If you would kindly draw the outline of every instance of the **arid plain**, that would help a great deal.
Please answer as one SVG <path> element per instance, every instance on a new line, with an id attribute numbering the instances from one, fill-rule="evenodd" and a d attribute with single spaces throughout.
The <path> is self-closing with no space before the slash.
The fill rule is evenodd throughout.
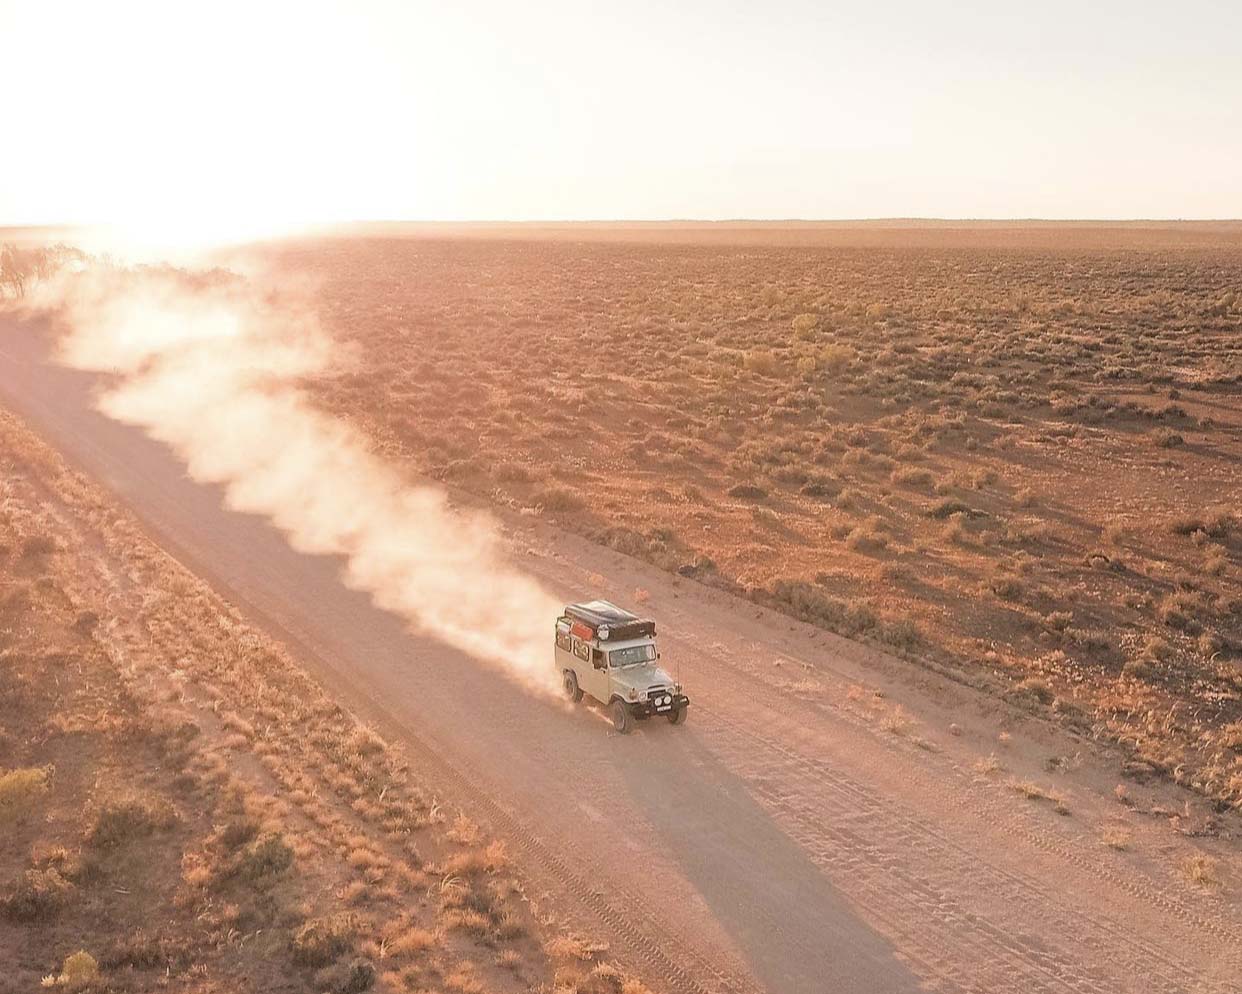
<path id="1" fill-rule="evenodd" d="M 97 379 L 48 361 L 57 317 L 7 316 L 0 341 L 0 446 L 5 472 L 0 539 L 0 817 L 0 963 L 0 989 L 188 990 L 707 992 L 933 991 L 1229 992 L 1239 966 L 1239 813 L 1242 789 L 1242 225 L 943 225 L 894 222 L 864 225 L 375 226 L 252 247 L 219 262 L 259 274 L 272 306 L 315 315 L 337 357 L 297 385 L 315 411 L 362 434 L 371 453 L 403 479 L 446 488 L 453 509 L 491 514 L 508 560 L 559 598 L 602 596 L 653 614 L 694 703 L 686 728 L 645 727 L 625 740 L 585 713 L 526 695 L 497 670 L 404 625 L 341 584 L 337 562 L 295 550 L 257 517 L 224 509 L 220 492 L 187 478 L 179 456 L 92 410 Z"/>
<path id="2" fill-rule="evenodd" d="M 356 346 L 354 366 L 310 387 L 322 405 L 366 429 L 380 451 L 422 472 L 510 507 L 532 509 L 603 544 L 833 629 L 945 664 L 1019 702 L 1126 745 L 1139 761 L 1230 807 L 1242 803 L 1242 522 L 1242 227 L 1225 225 L 850 226 L 843 225 L 449 229 L 450 238 L 399 227 L 282 252 L 279 266 L 320 286 L 320 314 L 336 340 Z"/>

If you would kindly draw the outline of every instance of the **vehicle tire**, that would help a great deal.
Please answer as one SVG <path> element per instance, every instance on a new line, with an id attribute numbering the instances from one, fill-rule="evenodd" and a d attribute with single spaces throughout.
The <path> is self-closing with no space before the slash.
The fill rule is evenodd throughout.
<path id="1" fill-rule="evenodd" d="M 566 671 L 564 675 L 563 686 L 565 697 L 575 703 L 581 702 L 584 693 L 578 684 L 576 674 L 572 671 Z"/>
<path id="2" fill-rule="evenodd" d="M 631 716 L 627 707 L 624 702 L 619 699 L 614 699 L 611 704 L 610 709 L 610 714 L 615 730 L 621 734 L 627 734 L 631 726 Z"/>
<path id="3" fill-rule="evenodd" d="M 682 706 L 669 713 L 668 718 L 669 722 L 674 725 L 680 725 L 685 722 L 688 712 L 688 706 Z"/>

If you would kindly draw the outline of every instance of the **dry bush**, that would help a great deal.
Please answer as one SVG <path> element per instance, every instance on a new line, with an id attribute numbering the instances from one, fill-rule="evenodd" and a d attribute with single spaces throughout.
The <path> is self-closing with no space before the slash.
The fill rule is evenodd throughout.
<path id="1" fill-rule="evenodd" d="M 0 908 L 8 918 L 15 921 L 31 923 L 48 921 L 54 918 L 70 899 L 74 889 L 72 883 L 64 878 L 55 867 L 27 869 L 20 877 L 0 898 Z"/>
<path id="2" fill-rule="evenodd" d="M 825 346 L 819 351 L 819 363 L 823 368 L 835 373 L 841 371 L 853 361 L 856 354 L 854 349 L 847 345 L 833 343 Z"/>
<path id="3" fill-rule="evenodd" d="M 559 513 L 580 511 L 585 507 L 585 502 L 581 496 L 568 488 L 561 486 L 550 486 L 539 489 L 532 496 L 533 502 L 547 512 Z"/>
<path id="4" fill-rule="evenodd" d="M 773 376 L 777 373 L 778 364 L 774 355 L 770 351 L 756 350 L 745 355 L 743 362 L 745 369 L 762 376 Z"/>
<path id="5" fill-rule="evenodd" d="M 993 753 L 987 757 L 977 760 L 974 766 L 975 771 L 985 776 L 992 776 L 1004 771 L 1005 768 L 999 759 Z"/>
<path id="6" fill-rule="evenodd" d="M 368 960 L 358 959 L 347 963 L 337 962 L 319 969 L 315 972 L 314 979 L 315 990 L 334 994 L 361 994 L 374 986 L 377 976 L 375 968 Z"/>
<path id="7" fill-rule="evenodd" d="M 99 969 L 95 958 L 83 949 L 65 958 L 59 975 L 52 978 L 45 978 L 44 986 L 59 986 L 71 991 L 82 991 L 95 983 L 99 976 Z"/>
<path id="8" fill-rule="evenodd" d="M 935 479 L 931 471 L 921 468 L 906 468 L 893 471 L 890 478 L 893 482 L 905 486 L 920 488 L 926 488 L 931 486 Z"/>
<path id="9" fill-rule="evenodd" d="M 356 934 L 357 920 L 351 913 L 341 913 L 308 920 L 295 932 L 291 940 L 291 947 L 293 960 L 304 967 L 321 968 L 334 962 L 352 949 Z"/>
<path id="10" fill-rule="evenodd" d="M 1102 833 L 1101 840 L 1103 844 L 1109 848 L 1119 851 L 1126 851 L 1130 849 L 1132 844 L 1132 835 L 1129 830 L 1118 826 L 1107 826 Z"/>
<path id="11" fill-rule="evenodd" d="M 462 845 L 476 845 L 481 838 L 481 831 L 478 825 L 464 814 L 459 814 L 454 821 L 452 826 L 445 834 L 447 838 Z"/>
<path id="12" fill-rule="evenodd" d="M 880 552 L 887 548 L 889 541 L 888 536 L 884 533 L 882 520 L 873 515 L 862 523 L 850 530 L 846 538 L 846 546 L 853 550 L 870 553 Z"/>
<path id="13" fill-rule="evenodd" d="M 20 818 L 29 814 L 35 799 L 49 791 L 53 768 L 50 766 L 13 769 L 0 774 L 0 824 Z"/>
<path id="14" fill-rule="evenodd" d="M 815 314 L 803 313 L 792 318 L 791 327 L 795 337 L 804 340 L 814 339 L 819 320 Z"/>
<path id="15" fill-rule="evenodd" d="M 1188 882 L 1204 888 L 1212 888 L 1219 885 L 1219 880 L 1217 876 L 1217 865 L 1215 860 L 1204 854 L 1195 854 L 1184 859 L 1179 866 L 1182 875 Z"/>
<path id="16" fill-rule="evenodd" d="M 1161 427 L 1154 429 L 1148 436 L 1152 444 L 1161 448 L 1174 448 L 1184 445 L 1185 441 L 1182 435 L 1170 429 Z"/>
<path id="17" fill-rule="evenodd" d="M 135 797 L 106 801 L 96 813 L 93 822 L 87 832 L 85 841 L 88 846 L 100 849 L 111 849 L 158 831 L 169 830 L 181 821 L 174 807 L 164 798 Z"/>
<path id="18" fill-rule="evenodd" d="M 211 873 L 212 882 L 218 886 L 234 880 L 254 885 L 263 884 L 284 873 L 294 862 L 294 851 L 279 833 L 269 832 L 261 835 L 237 851 L 223 857 Z"/>

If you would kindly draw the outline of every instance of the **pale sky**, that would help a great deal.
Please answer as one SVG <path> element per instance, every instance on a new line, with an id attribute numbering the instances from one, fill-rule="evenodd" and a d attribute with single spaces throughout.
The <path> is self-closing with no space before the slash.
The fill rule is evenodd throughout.
<path id="1" fill-rule="evenodd" d="M 0 0 L 0 224 L 63 222 L 263 223 L 269 220 L 980 217 L 1242 217 L 1242 2 L 925 2 L 915 0 L 589 3 L 584 0 L 507 0 L 303 2 L 135 0 Z"/>

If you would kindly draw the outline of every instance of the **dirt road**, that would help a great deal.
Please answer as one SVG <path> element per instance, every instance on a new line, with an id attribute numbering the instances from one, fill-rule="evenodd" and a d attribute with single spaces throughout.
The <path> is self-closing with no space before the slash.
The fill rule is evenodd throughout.
<path id="1" fill-rule="evenodd" d="M 266 521 L 224 509 L 219 489 L 193 483 L 168 449 L 92 410 L 89 378 L 44 362 L 42 342 L 27 329 L 0 326 L 0 399 L 132 507 L 156 539 L 294 649 L 341 699 L 403 742 L 453 802 L 469 806 L 521 853 L 531 879 L 588 932 L 603 936 L 659 990 L 802 993 L 936 990 L 989 992 L 1221 992 L 1237 990 L 1242 944 L 1230 843 L 1173 834 L 1157 787 L 1131 808 L 1116 804 L 1115 759 L 964 688 L 556 531 L 546 523 L 506 522 L 514 559 L 567 599 L 601 595 L 629 603 L 637 587 L 651 592 L 648 607 L 662 622 L 664 655 L 695 700 L 686 727 L 655 721 L 619 738 L 596 711 L 534 700 L 483 664 L 418 635 L 341 583 L 339 561 L 295 552 Z M 1197 887 L 1176 875 L 1177 860 L 1204 845 L 1224 869 L 1219 887 Z M 1025 798 L 1009 781 L 1043 783 L 1061 802 Z M 1101 829 L 1120 825 L 1133 841 L 1123 850 L 1100 844 Z"/>

